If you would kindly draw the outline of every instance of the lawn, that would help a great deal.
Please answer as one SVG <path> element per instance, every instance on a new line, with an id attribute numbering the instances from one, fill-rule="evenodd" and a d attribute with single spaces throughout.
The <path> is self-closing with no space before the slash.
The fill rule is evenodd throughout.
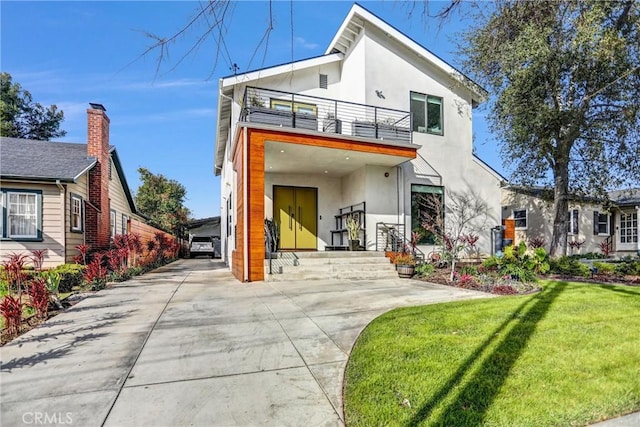
<path id="1" fill-rule="evenodd" d="M 354 426 L 424 425 L 463 426 L 557 426 L 584 425 L 640 409 L 640 288 L 546 281 L 541 283 L 544 289 L 537 294 L 397 309 L 383 315 L 370 324 L 358 339 L 347 366 L 345 377 L 345 413 L 347 425 Z"/>

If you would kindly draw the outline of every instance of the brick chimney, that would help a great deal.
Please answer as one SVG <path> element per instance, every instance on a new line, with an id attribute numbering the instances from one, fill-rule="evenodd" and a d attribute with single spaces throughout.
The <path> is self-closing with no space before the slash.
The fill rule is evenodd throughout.
<path id="1" fill-rule="evenodd" d="M 110 121 L 106 114 L 106 109 L 102 104 L 90 103 L 90 107 L 87 111 L 88 126 L 87 149 L 87 155 L 96 159 L 97 163 L 89 172 L 89 193 L 88 197 L 90 204 L 85 210 L 86 220 L 86 228 L 85 232 L 86 242 L 94 249 L 106 249 L 110 243 L 110 214 L 109 191 L 109 175 L 110 160 L 109 149 L 109 127 Z"/>

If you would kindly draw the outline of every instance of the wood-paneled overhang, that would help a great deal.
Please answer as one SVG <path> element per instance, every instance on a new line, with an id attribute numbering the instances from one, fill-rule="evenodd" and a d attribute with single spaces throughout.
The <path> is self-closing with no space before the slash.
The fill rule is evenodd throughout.
<path id="1" fill-rule="evenodd" d="M 353 153 L 356 158 L 359 153 L 390 158 L 396 164 L 416 158 L 416 151 L 418 146 L 407 144 L 338 135 L 333 136 L 316 132 L 306 132 L 295 129 L 283 129 L 246 123 L 240 123 L 237 128 L 233 157 L 233 167 L 236 174 L 236 228 L 236 247 L 232 254 L 232 272 L 237 279 L 244 282 L 264 280 L 264 259 L 265 255 L 264 228 L 265 148 L 268 143 L 288 144 L 313 148 L 331 150 L 341 153 Z"/>

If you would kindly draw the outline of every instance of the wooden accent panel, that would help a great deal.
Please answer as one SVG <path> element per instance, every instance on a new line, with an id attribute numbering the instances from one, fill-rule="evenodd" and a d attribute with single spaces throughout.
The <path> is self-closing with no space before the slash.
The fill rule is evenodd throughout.
<path id="1" fill-rule="evenodd" d="M 264 166 L 265 156 L 264 152 L 265 148 L 265 141 L 261 138 L 255 138 L 253 131 L 249 130 L 247 139 L 248 145 L 247 157 L 248 177 L 247 175 L 248 187 L 247 195 L 248 217 L 248 240 L 249 246 L 248 250 L 249 276 L 249 281 L 259 281 L 264 280 L 264 260 L 265 256 L 264 223 L 264 201 L 265 177 Z"/>
<path id="2" fill-rule="evenodd" d="M 505 227 L 503 234 L 503 238 L 506 239 L 510 239 L 514 241 L 515 243 L 515 219 L 503 219 L 503 224 Z"/>
<path id="3" fill-rule="evenodd" d="M 279 131 L 249 129 L 251 136 L 250 140 L 252 145 L 256 140 L 261 140 L 263 145 L 266 140 L 327 148 L 339 149 L 353 151 L 380 154 L 396 156 L 400 156 L 413 159 L 417 157 L 417 148 L 411 147 L 404 147 L 389 145 L 382 143 L 372 143 L 361 141 L 346 140 L 328 137 L 321 135 L 300 135 L 278 132 Z"/>
<path id="4" fill-rule="evenodd" d="M 235 242 L 236 248 L 232 252 L 231 257 L 232 273 L 237 280 L 244 281 L 244 261 L 243 257 L 244 239 L 244 198 L 243 185 L 244 181 L 243 164 L 243 149 L 244 139 L 243 132 L 239 132 L 239 138 L 236 144 L 233 156 L 233 168 L 236 173 L 236 182 L 237 186 L 234 190 L 236 197 L 236 202 L 234 208 L 236 212 L 235 235 Z"/>

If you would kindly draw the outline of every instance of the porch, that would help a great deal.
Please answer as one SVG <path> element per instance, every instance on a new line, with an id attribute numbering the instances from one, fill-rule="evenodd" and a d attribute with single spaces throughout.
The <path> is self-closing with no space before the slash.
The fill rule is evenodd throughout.
<path id="1" fill-rule="evenodd" d="M 279 249 L 296 252 L 305 251 L 323 251 L 347 246 L 344 222 L 346 213 L 339 210 L 352 205 L 362 219 L 361 250 L 376 251 L 376 222 L 397 223 L 402 221 L 398 194 L 403 192 L 402 179 L 398 174 L 396 166 L 416 157 L 416 146 L 396 141 L 322 133 L 318 130 L 313 130 L 246 122 L 240 125 L 234 155 L 234 170 L 236 174 L 236 246 L 232 254 L 233 272 L 242 281 L 264 280 L 265 239 L 264 220 L 269 218 L 278 224 Z M 364 206 L 358 207 L 364 201 L 366 205 L 366 217 Z"/>

